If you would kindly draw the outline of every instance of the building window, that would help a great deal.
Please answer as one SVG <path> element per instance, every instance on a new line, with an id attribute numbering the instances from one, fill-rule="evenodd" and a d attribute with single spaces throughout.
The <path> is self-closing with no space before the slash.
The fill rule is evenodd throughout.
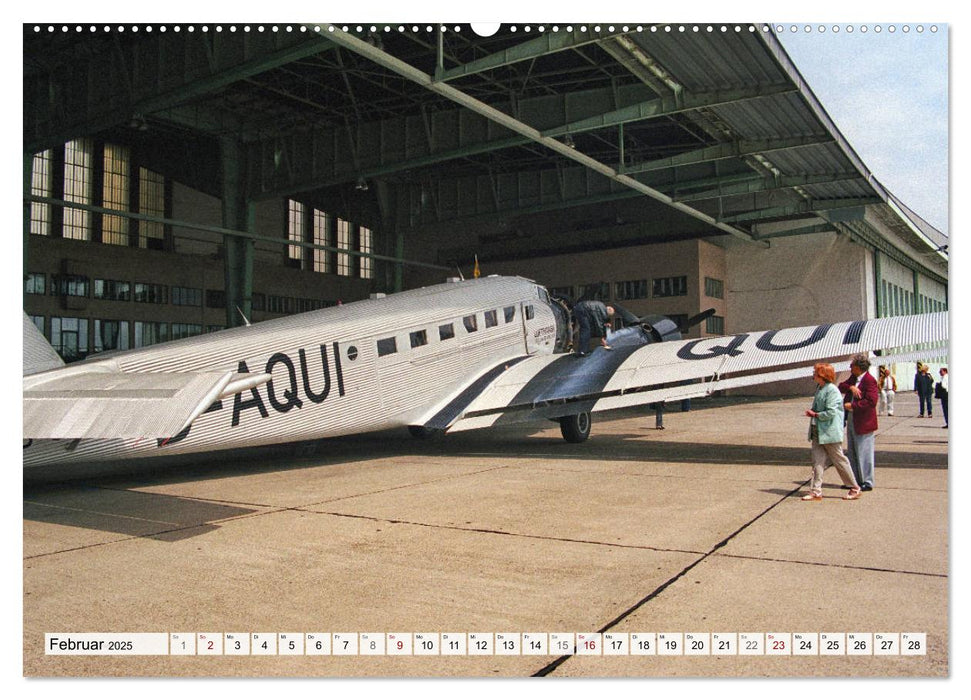
<path id="1" fill-rule="evenodd" d="M 35 327 L 39 330 L 42 335 L 44 334 L 45 317 L 42 315 L 31 315 L 30 320 L 34 323 Z"/>
<path id="2" fill-rule="evenodd" d="M 93 298 L 100 299 L 122 301 L 131 301 L 131 284 L 126 281 L 122 281 L 95 279 L 93 287 Z"/>
<path id="3" fill-rule="evenodd" d="M 711 316 L 706 319 L 706 333 L 717 335 L 724 335 L 725 332 L 724 327 L 724 317 L 716 316 Z"/>
<path id="4" fill-rule="evenodd" d="M 186 306 L 202 306 L 202 290 L 198 288 L 193 288 L 174 286 L 171 289 L 171 302 L 173 305 Z"/>
<path id="5" fill-rule="evenodd" d="M 377 342 L 377 348 L 378 356 L 380 357 L 395 353 L 397 352 L 396 343 L 396 337 L 391 337 L 389 338 L 379 339 Z"/>
<path id="6" fill-rule="evenodd" d="M 52 151 L 48 149 L 33 156 L 32 164 L 31 193 L 36 196 L 51 197 L 53 177 L 52 164 Z M 30 217 L 30 234 L 49 236 L 51 232 L 51 205 L 32 201 Z"/>
<path id="7" fill-rule="evenodd" d="M 496 310 L 489 310 L 484 313 L 484 319 L 486 328 L 494 327 L 498 325 L 498 318 Z"/>
<path id="8" fill-rule="evenodd" d="M 359 229 L 359 251 L 364 254 L 359 259 L 359 263 L 360 277 L 364 279 L 373 279 L 373 260 L 368 256 L 372 253 L 373 243 L 373 235 L 371 230 L 367 227 L 361 226 Z"/>
<path id="9" fill-rule="evenodd" d="M 171 325 L 171 336 L 173 340 L 189 337 L 201 334 L 203 329 L 201 324 L 173 323 Z"/>
<path id="10" fill-rule="evenodd" d="M 94 352 L 101 352 L 111 350 L 127 350 L 129 346 L 129 321 L 99 320 L 94 320 Z"/>
<path id="11" fill-rule="evenodd" d="M 303 242 L 304 238 L 306 206 L 292 199 L 288 201 L 288 239 L 293 242 Z M 288 260 L 292 261 L 296 261 L 298 267 L 302 267 L 302 262 L 304 258 L 304 247 L 299 245 L 288 245 Z"/>
<path id="12" fill-rule="evenodd" d="M 79 318 L 51 317 L 51 345 L 66 362 L 81 359 L 88 354 L 88 320 Z"/>
<path id="13" fill-rule="evenodd" d="M 648 298 L 648 287 L 646 279 L 637 280 L 623 281 L 615 283 L 615 299 L 619 301 Z"/>
<path id="14" fill-rule="evenodd" d="M 205 333 L 209 333 L 218 332 L 226 329 L 226 326 L 222 325 L 206 325 L 205 329 Z"/>
<path id="15" fill-rule="evenodd" d="M 350 223 L 338 217 L 337 222 L 337 248 L 344 250 L 349 250 L 351 246 L 350 241 Z M 337 252 L 337 274 L 343 276 L 348 276 L 351 274 L 350 261 L 351 256 L 347 253 L 341 252 Z"/>
<path id="16" fill-rule="evenodd" d="M 450 324 L 439 325 L 439 335 L 440 341 L 451 339 L 455 337 L 455 334 L 453 324 L 449 323 Z"/>
<path id="17" fill-rule="evenodd" d="M 578 298 L 581 300 L 609 301 L 610 285 L 606 282 L 594 282 L 578 287 Z"/>
<path id="18" fill-rule="evenodd" d="M 679 276 L 677 277 L 659 278 L 653 279 L 653 297 L 687 296 L 687 276 Z"/>
<path id="19" fill-rule="evenodd" d="M 82 204 L 90 204 L 92 197 L 92 145 L 89 139 L 79 139 L 65 143 L 64 174 L 64 201 Z M 65 207 L 63 213 L 63 237 L 78 240 L 91 240 L 91 215 L 89 211 Z"/>
<path id="20" fill-rule="evenodd" d="M 262 293 L 253 293 L 251 301 L 253 311 L 262 311 L 266 310 L 266 295 Z"/>
<path id="21" fill-rule="evenodd" d="M 164 176 L 144 168 L 139 168 L 139 213 L 154 216 L 161 218 L 165 216 L 165 181 Z M 141 220 L 138 225 L 139 235 L 139 247 L 160 250 L 164 247 L 164 227 L 163 223 Z"/>
<path id="22" fill-rule="evenodd" d="M 222 290 L 206 290 L 206 306 L 209 308 L 226 308 L 226 293 Z"/>
<path id="23" fill-rule="evenodd" d="M 163 304 L 166 303 L 166 286 L 158 284 L 135 283 L 134 288 L 134 297 L 136 302 L 145 303 Z"/>
<path id="24" fill-rule="evenodd" d="M 169 336 L 167 323 L 146 322 L 136 321 L 134 324 L 134 348 L 144 347 L 167 341 Z"/>
<path id="25" fill-rule="evenodd" d="M 46 275 L 43 273 L 28 273 L 28 274 L 25 280 L 25 294 L 37 294 L 42 295 L 46 294 Z"/>
<path id="26" fill-rule="evenodd" d="M 82 275 L 76 275 L 64 274 L 62 275 L 54 275 L 52 279 L 51 294 L 57 296 L 64 296 L 85 297 L 89 297 L 89 277 Z"/>
<path id="27" fill-rule="evenodd" d="M 103 206 L 108 209 L 128 211 L 130 196 L 130 165 L 129 152 L 126 147 L 105 143 L 103 157 L 104 167 L 102 192 L 103 196 Z M 102 218 L 102 242 L 117 245 L 128 245 L 129 219 L 123 216 L 104 214 Z"/>
<path id="28" fill-rule="evenodd" d="M 572 286 L 562 286 L 558 287 L 552 287 L 548 289 L 551 296 L 560 298 L 573 299 L 574 295 L 573 288 Z"/>
<path id="29" fill-rule="evenodd" d="M 720 299 L 724 299 L 724 282 L 721 280 L 709 277 L 705 277 L 705 295 L 709 297 Z"/>
<path id="30" fill-rule="evenodd" d="M 313 241 L 315 245 L 331 246 L 331 234 L 330 230 L 331 220 L 330 214 L 314 209 L 313 232 Z M 314 271 L 322 273 L 331 273 L 331 263 L 330 259 L 331 251 L 315 248 L 313 251 L 313 267 Z"/>

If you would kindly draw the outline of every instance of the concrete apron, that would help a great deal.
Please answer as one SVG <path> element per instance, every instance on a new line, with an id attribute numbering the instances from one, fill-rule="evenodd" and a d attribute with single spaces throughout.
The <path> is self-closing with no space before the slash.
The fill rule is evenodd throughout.
<path id="1" fill-rule="evenodd" d="M 948 673 L 948 566 L 947 435 L 939 418 L 918 420 L 916 400 L 902 393 L 894 417 L 880 417 L 875 490 L 846 503 L 834 468 L 825 473 L 823 502 L 800 502 L 810 471 L 804 412 L 810 399 L 694 401 L 690 413 L 666 412 L 664 431 L 654 431 L 654 413 L 647 409 L 597 418 L 592 439 L 580 446 L 564 443 L 554 423 L 457 434 L 426 443 L 392 432 L 321 442 L 312 453 L 266 453 L 177 467 L 113 465 L 73 480 L 60 473 L 28 472 L 24 493 L 24 673 L 29 676 L 678 676 L 942 676 Z M 583 656 L 193 656 L 69 657 L 44 655 L 46 632 L 383 632 L 927 633 L 926 656 Z"/>

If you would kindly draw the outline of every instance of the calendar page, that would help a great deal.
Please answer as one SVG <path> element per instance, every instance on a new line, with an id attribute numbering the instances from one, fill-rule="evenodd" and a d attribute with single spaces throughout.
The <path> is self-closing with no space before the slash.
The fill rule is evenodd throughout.
<path id="1" fill-rule="evenodd" d="M 391 10 L 375 21 L 319 22 L 118 22 L 76 11 L 22 24 L 24 277 L 23 675 L 30 678 L 948 678 L 952 671 L 949 439 L 946 344 L 930 350 L 902 330 L 949 307 L 949 23 L 945 22 L 661 22 L 650 5 L 549 11 L 528 21 L 468 22 L 476 12 Z M 839 330 L 844 344 L 867 341 L 870 321 L 900 317 L 893 343 L 804 362 L 799 352 Z M 682 342 L 678 357 L 713 363 L 704 378 L 637 354 L 623 343 L 636 334 L 645 343 Z M 733 367 L 747 344 L 786 356 L 764 383 Z M 300 13 L 263 11 L 266 18 L 323 19 L 335 8 L 319 5 Z M 772 19 L 730 9 L 708 18 Z M 575 393 L 557 394 L 567 373 Z"/>

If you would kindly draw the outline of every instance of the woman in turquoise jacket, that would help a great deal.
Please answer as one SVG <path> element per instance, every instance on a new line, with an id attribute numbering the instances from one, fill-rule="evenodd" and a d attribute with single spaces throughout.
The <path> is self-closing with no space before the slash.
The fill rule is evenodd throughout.
<path id="1" fill-rule="evenodd" d="M 844 410 L 842 396 L 834 383 L 836 376 L 834 366 L 823 363 L 815 364 L 813 378 L 818 386 L 811 408 L 804 414 L 811 419 L 809 437 L 812 447 L 812 456 L 813 468 L 810 491 L 802 497 L 803 501 L 822 501 L 822 480 L 823 472 L 830 463 L 834 464 L 845 486 L 851 489 L 842 499 L 846 500 L 854 500 L 860 497 L 860 488 L 853 475 L 849 462 L 842 449 L 844 433 Z"/>

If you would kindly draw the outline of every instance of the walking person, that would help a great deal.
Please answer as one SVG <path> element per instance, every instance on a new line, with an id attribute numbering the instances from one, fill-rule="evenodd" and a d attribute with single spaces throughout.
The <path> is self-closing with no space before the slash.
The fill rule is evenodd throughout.
<path id="1" fill-rule="evenodd" d="M 923 418 L 925 414 L 925 409 L 928 417 L 932 417 L 932 404 L 934 389 L 934 382 L 932 377 L 929 373 L 929 369 L 928 365 L 922 363 L 918 363 L 918 369 L 914 379 L 914 386 L 920 402 L 919 417 Z"/>
<path id="2" fill-rule="evenodd" d="M 836 377 L 833 365 L 818 363 L 814 367 L 813 379 L 818 387 L 815 393 L 812 406 L 804 414 L 810 418 L 809 438 L 811 442 L 812 470 L 811 484 L 809 492 L 801 497 L 803 501 L 822 501 L 822 479 L 824 470 L 831 463 L 835 466 L 843 484 L 850 489 L 843 499 L 852 500 L 859 498 L 861 490 L 854 476 L 849 462 L 842 449 L 844 429 L 844 409 L 841 395 L 834 383 Z"/>
<path id="3" fill-rule="evenodd" d="M 878 385 L 880 392 L 880 401 L 878 409 L 878 413 L 881 415 L 885 414 L 889 416 L 894 416 L 894 400 L 897 389 L 897 383 L 895 377 L 886 365 L 880 365 L 878 371 Z"/>
<path id="4" fill-rule="evenodd" d="M 869 372 L 870 362 L 865 353 L 854 356 L 850 366 L 851 376 L 845 381 L 839 384 L 839 390 L 846 398 L 844 408 L 851 413 L 851 419 L 847 421 L 847 450 L 850 464 L 857 482 L 863 491 L 871 491 L 874 485 L 874 457 L 875 433 L 878 427 L 876 409 L 879 399 L 879 393 L 877 382 Z"/>
<path id="5" fill-rule="evenodd" d="M 941 428 L 948 428 L 948 372 L 947 368 L 941 368 L 939 372 L 941 379 L 935 386 L 935 395 L 940 401 L 945 424 Z"/>

